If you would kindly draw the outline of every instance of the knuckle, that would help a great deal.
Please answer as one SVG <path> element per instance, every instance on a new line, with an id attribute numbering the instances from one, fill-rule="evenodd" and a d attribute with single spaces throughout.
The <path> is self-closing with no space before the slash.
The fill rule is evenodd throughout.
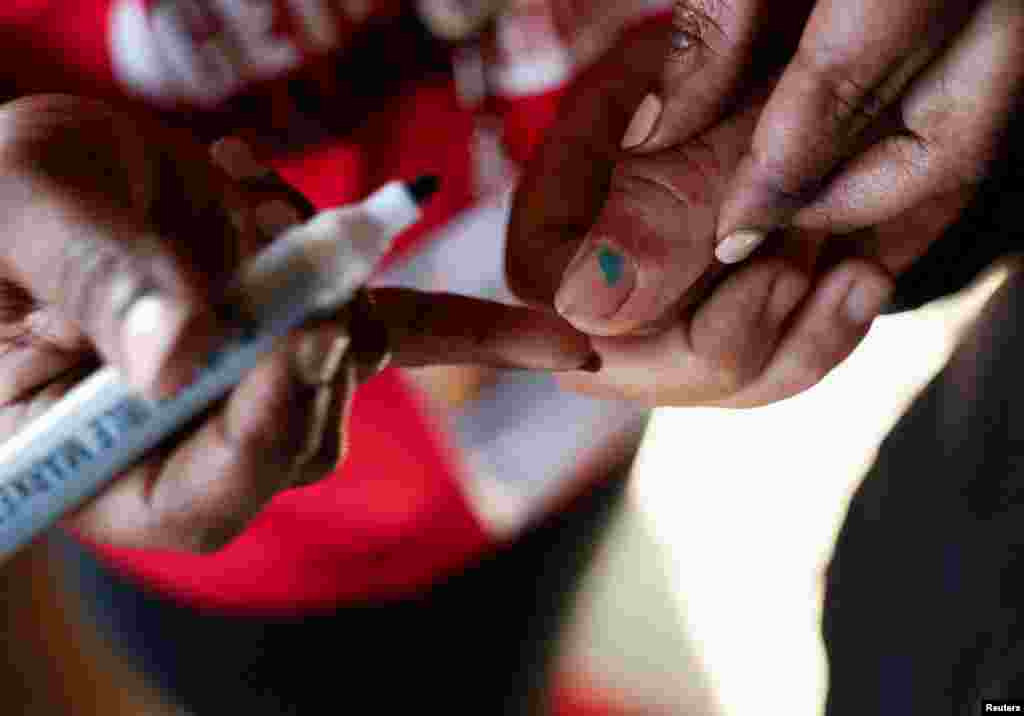
<path id="1" fill-rule="evenodd" d="M 683 196 L 690 202 L 709 203 L 710 196 L 723 186 L 726 175 L 722 168 L 727 163 L 716 146 L 702 137 L 696 137 L 680 145 L 671 147 L 652 157 L 636 157 L 633 161 L 637 162 L 634 172 L 651 174 L 651 178 L 656 180 L 660 178 L 679 196 Z M 687 192 L 678 191 L 684 186 L 693 187 Z M 646 167 L 641 164 L 645 159 L 652 163 Z"/>
<path id="2" fill-rule="evenodd" d="M 718 46 L 726 36 L 723 30 L 723 16 L 725 7 L 722 0 L 674 0 L 672 11 L 672 24 L 673 30 L 670 57 L 681 58 L 701 48 Z"/>
<path id="3" fill-rule="evenodd" d="M 983 182 L 1003 155 L 1004 147 L 997 133 L 990 133 L 965 141 L 944 133 L 930 132 L 926 134 L 916 134 L 908 141 L 905 150 L 898 155 L 898 162 L 909 179 L 931 174 L 937 182 L 934 190 L 940 194 L 975 187 Z"/>
<path id="4" fill-rule="evenodd" d="M 872 121 L 882 113 L 888 103 L 876 87 L 859 78 L 855 66 L 844 58 L 840 58 L 836 50 L 825 47 L 812 47 L 802 44 L 793 59 L 793 64 L 806 86 L 821 97 L 823 104 L 822 118 L 837 131 L 846 129 L 852 124 L 865 121 Z"/>
<path id="5" fill-rule="evenodd" d="M 686 161 L 706 177 L 721 175 L 724 167 L 727 163 L 719 148 L 704 137 L 698 136 L 689 141 L 680 149 L 680 153 Z"/>
<path id="6" fill-rule="evenodd" d="M 662 163 L 639 157 L 620 162 L 613 172 L 606 205 L 616 204 L 627 212 L 641 215 L 659 197 L 670 205 L 688 208 L 693 204 L 693 191 L 683 191 L 672 178 L 673 172 L 667 171 Z M 671 151 L 672 156 L 677 161 L 686 156 L 685 152 Z M 682 169 L 683 173 L 691 174 L 689 161 L 684 158 L 687 166 Z"/>
<path id="7" fill-rule="evenodd" d="M 780 205 L 794 208 L 800 208 L 810 203 L 823 187 L 823 177 L 807 171 L 788 153 L 780 153 L 778 146 L 766 149 L 763 145 L 754 145 L 751 150 L 752 162 L 757 168 L 757 180 L 760 189 L 766 192 Z M 805 148 L 794 149 L 803 153 Z"/>

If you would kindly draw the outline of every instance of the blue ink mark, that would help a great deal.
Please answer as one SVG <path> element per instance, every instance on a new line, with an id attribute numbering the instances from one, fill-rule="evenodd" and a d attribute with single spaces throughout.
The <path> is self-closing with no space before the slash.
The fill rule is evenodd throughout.
<path id="1" fill-rule="evenodd" d="M 624 258 L 619 254 L 606 247 L 602 247 L 599 252 L 598 257 L 599 265 L 609 286 L 615 286 L 622 278 L 624 271 Z"/>

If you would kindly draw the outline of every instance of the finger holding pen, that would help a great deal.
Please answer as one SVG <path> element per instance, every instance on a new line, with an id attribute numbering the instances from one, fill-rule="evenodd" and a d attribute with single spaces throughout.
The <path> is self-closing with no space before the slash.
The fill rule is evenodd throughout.
<path id="1" fill-rule="evenodd" d="M 241 408 L 233 415 L 237 430 L 270 431 L 281 423 L 282 411 L 287 414 L 290 405 L 296 405 L 294 424 L 300 426 L 282 471 L 283 481 L 278 487 L 293 487 L 313 484 L 329 474 L 339 461 L 352 397 L 357 384 L 352 351 L 351 311 L 345 307 L 334 317 L 311 321 L 299 329 L 263 363 L 264 376 L 250 376 L 242 385 L 252 384 L 257 392 L 263 384 L 277 382 L 277 389 L 259 398 L 262 406 L 271 405 L 271 410 L 251 410 L 252 398 L 243 395 L 237 400 Z M 287 229 L 311 218 L 316 212 L 314 205 L 300 192 L 289 184 L 274 170 L 258 161 L 247 143 L 235 137 L 226 137 L 210 146 L 210 157 L 235 183 L 225 195 L 236 228 L 243 238 L 245 255 L 255 254 Z M 235 520 L 234 527 L 215 535 L 214 543 L 228 542 L 244 524 L 245 520 Z M 250 451 L 246 455 L 258 459 L 259 451 Z"/>
<path id="2" fill-rule="evenodd" d="M 462 296 L 429 293 L 406 289 L 360 289 L 353 300 L 335 314 L 301 328 L 288 348 L 306 376 L 326 367 L 330 376 L 323 376 L 313 402 L 313 417 L 295 484 L 308 484 L 327 474 L 339 458 L 338 445 L 344 443 L 345 421 L 354 389 L 388 365 L 411 367 L 427 365 L 476 363 L 502 367 L 565 371 L 597 369 L 588 338 L 557 316 Z M 255 248 L 289 226 L 309 218 L 316 210 L 301 193 L 256 159 L 249 147 L 238 138 L 226 138 L 211 146 L 211 156 L 239 185 L 235 200 L 246 206 L 236 213 L 246 232 L 256 232 Z"/>
<path id="3" fill-rule="evenodd" d="M 0 407 L 0 429 L 8 439 L 65 397 L 98 362 L 113 365 L 133 390 L 152 397 L 172 394 L 194 380 L 199 364 L 226 333 L 213 308 L 241 259 L 252 252 L 253 234 L 237 230 L 224 199 L 231 191 L 230 177 L 211 163 L 205 150 L 97 102 L 67 96 L 51 95 L 26 98 L 0 108 L 0 198 L 5 239 L 0 247 Z M 319 382 L 311 386 L 297 346 L 288 343 L 269 356 L 224 400 L 214 403 L 174 439 L 123 470 L 111 484 L 64 522 L 87 539 L 128 546 L 196 550 L 213 549 L 234 533 L 293 477 L 293 465 L 329 459 L 332 445 L 310 439 L 339 412 L 336 401 L 318 406 Z M 12 530 L 35 528 L 73 484 L 37 482 L 28 502 L 14 510 L 14 485 L 4 482 L 4 526 Z M 96 432 L 98 442 L 113 441 L 113 433 Z M 5 475 L 12 481 L 23 479 L 12 466 Z"/>
<path id="4" fill-rule="evenodd" d="M 84 539 L 128 547 L 211 552 L 230 542 L 275 494 L 290 487 L 313 482 L 328 474 L 339 458 L 344 419 L 351 395 L 340 358 L 350 341 L 344 324 L 318 320 L 287 337 L 224 398 L 212 404 L 179 434 L 151 452 L 61 522 Z M 225 162 L 223 155 L 203 153 L 180 163 L 173 177 L 153 190 L 162 192 L 153 202 L 164 206 L 146 213 L 161 228 L 161 237 L 189 239 L 210 283 L 225 285 L 239 264 L 265 246 L 277 232 L 304 218 L 284 202 L 268 203 L 244 186 L 236 167 Z M 224 225 L 215 238 L 197 233 L 201 226 L 184 224 L 181 208 L 206 187 L 214 193 L 217 212 Z M 31 399 L 36 411 L 61 400 L 82 376 L 77 374 L 45 384 Z M 196 361 L 210 354 L 204 345 L 194 347 Z M 264 169 L 249 167 L 246 171 L 264 173 Z"/>
<path id="5" fill-rule="evenodd" d="M 449 364 L 479 363 L 500 367 L 559 371 L 576 370 L 593 360 L 588 338 L 559 317 L 552 314 L 470 297 L 397 288 L 360 289 L 355 298 L 335 316 L 342 334 L 350 338 L 353 357 L 360 366 L 360 375 L 366 377 L 388 364 L 404 367 Z M 210 148 L 215 161 L 240 183 L 249 203 L 248 217 L 260 227 L 262 236 L 272 236 L 290 225 L 309 218 L 316 211 L 306 198 L 271 169 L 259 163 L 245 143 L 236 138 L 225 138 Z"/>
<path id="6" fill-rule="evenodd" d="M 553 371 L 596 370 L 599 365 L 588 338 L 557 315 L 453 294 L 431 293 L 399 288 L 378 288 L 371 292 L 374 315 L 385 328 L 393 365 L 408 367 L 477 363 L 502 368 L 516 368 Z"/>
<path id="7" fill-rule="evenodd" d="M 68 522 L 84 536 L 129 546 L 211 552 L 230 542 L 276 493 L 291 487 L 310 485 L 329 474 L 343 455 L 345 424 L 356 384 L 378 370 L 390 354 L 399 365 L 432 363 L 489 362 L 504 365 L 572 369 L 587 362 L 589 341 L 555 317 L 543 316 L 535 326 L 532 311 L 461 297 L 384 290 L 378 298 L 365 294 L 330 315 L 321 316 L 296 330 L 250 372 L 225 400 L 214 406 L 190 435 L 147 459 Z M 288 191 L 274 189 L 280 179 L 259 165 L 245 146 L 234 142 L 217 144 L 210 150 L 215 162 L 237 183 L 232 210 L 249 246 L 257 249 L 276 231 L 302 220 L 304 212 L 288 199 Z"/>
<path id="8" fill-rule="evenodd" d="M 344 315 L 332 319 L 313 320 L 290 334 L 266 356 L 224 398 L 213 403 L 181 433 L 152 452 L 109 484 L 97 499 L 89 501 L 62 522 L 83 538 L 122 546 L 205 552 L 215 551 L 230 542 L 276 493 L 292 487 L 311 484 L 325 477 L 338 462 L 354 381 L 348 347 L 351 341 Z M 230 218 L 237 244 L 233 268 L 265 247 L 277 234 L 307 217 L 303 207 L 278 197 L 288 197 L 281 181 L 256 162 L 246 146 L 235 142 L 216 144 L 202 163 L 220 172 L 224 211 Z M 44 391 L 50 403 L 60 399 L 71 385 L 51 384 Z"/>

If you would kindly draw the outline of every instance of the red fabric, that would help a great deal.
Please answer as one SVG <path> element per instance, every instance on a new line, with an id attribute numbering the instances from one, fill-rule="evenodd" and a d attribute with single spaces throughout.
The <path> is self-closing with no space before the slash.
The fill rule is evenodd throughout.
<path id="1" fill-rule="evenodd" d="M 535 95 L 515 98 L 514 100 L 496 99 L 493 104 L 495 110 L 503 119 L 502 141 L 509 158 L 520 164 L 527 162 L 543 140 L 546 129 L 556 117 L 560 101 L 566 88 L 559 88 Z"/>
<path id="2" fill-rule="evenodd" d="M 16 64 L 4 74 L 9 74 L 8 80 L 22 92 L 68 91 L 109 96 L 114 88 L 114 79 L 108 47 L 108 15 L 113 0 L 83 0 L 72 2 L 57 0 L 5 0 L 0 6 L 0 33 L 4 46 L 0 50 L 8 61 Z"/>

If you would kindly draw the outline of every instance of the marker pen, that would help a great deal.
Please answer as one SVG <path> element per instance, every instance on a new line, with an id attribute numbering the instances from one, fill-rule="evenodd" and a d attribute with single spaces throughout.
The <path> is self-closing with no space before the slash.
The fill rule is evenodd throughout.
<path id="1" fill-rule="evenodd" d="M 211 353 L 194 382 L 171 398 L 152 402 L 131 389 L 113 366 L 100 369 L 0 446 L 0 562 L 49 527 L 230 390 L 285 335 L 314 315 L 332 311 L 345 304 L 368 278 L 394 237 L 421 217 L 420 205 L 437 190 L 438 178 L 425 175 L 410 183 L 391 182 L 359 204 L 320 212 L 305 223 L 290 228 L 241 268 L 230 288 L 224 314 L 233 334 Z"/>

